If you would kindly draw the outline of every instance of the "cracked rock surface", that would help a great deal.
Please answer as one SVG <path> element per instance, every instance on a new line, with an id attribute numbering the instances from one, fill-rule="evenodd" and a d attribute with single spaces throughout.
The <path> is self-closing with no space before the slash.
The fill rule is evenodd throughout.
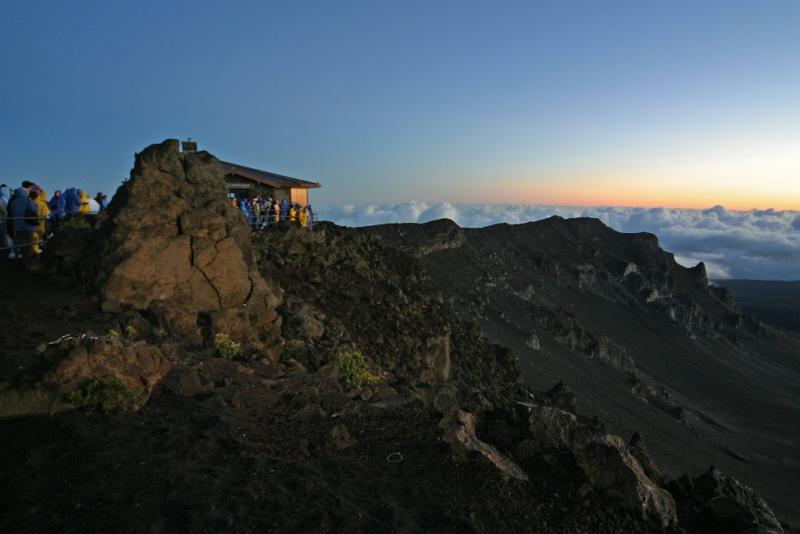
<path id="1" fill-rule="evenodd" d="M 104 242 L 98 278 L 105 310 L 113 312 L 128 309 L 153 312 L 161 318 L 167 328 L 191 344 L 199 345 L 213 333 L 221 331 L 240 341 L 260 349 L 279 332 L 280 324 L 275 308 L 281 303 L 281 290 L 263 279 L 253 263 L 249 231 L 240 213 L 227 202 L 222 170 L 217 159 L 206 152 L 181 153 L 176 139 L 149 146 L 137 156 L 130 177 L 115 195 L 103 231 L 109 237 Z"/>

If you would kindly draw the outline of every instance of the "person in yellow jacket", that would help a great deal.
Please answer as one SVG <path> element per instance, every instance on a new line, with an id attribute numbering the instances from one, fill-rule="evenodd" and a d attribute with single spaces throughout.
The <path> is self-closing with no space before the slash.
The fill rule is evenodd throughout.
<path id="1" fill-rule="evenodd" d="M 80 206 L 79 210 L 80 214 L 87 214 L 90 212 L 90 208 L 88 194 L 84 191 L 80 191 Z"/>
<path id="2" fill-rule="evenodd" d="M 308 213 L 306 208 L 304 206 L 300 212 L 299 216 L 301 228 L 305 229 L 307 228 L 308 220 Z"/>
<path id="3" fill-rule="evenodd" d="M 33 234 L 33 245 L 32 249 L 34 254 L 38 255 L 42 253 L 41 244 L 47 234 L 47 219 L 50 213 L 46 195 L 43 190 L 39 189 L 31 192 L 29 197 L 36 207 L 39 218 L 37 229 Z"/>
<path id="4" fill-rule="evenodd" d="M 43 237 L 47 235 L 47 224 L 50 213 L 47 194 L 41 189 L 37 191 L 38 195 L 34 203 L 38 206 L 39 220 L 38 233 Z"/>
<path id="5" fill-rule="evenodd" d="M 289 217 L 288 219 L 291 225 L 297 222 L 297 211 L 295 207 L 295 205 L 291 205 L 289 211 Z"/>

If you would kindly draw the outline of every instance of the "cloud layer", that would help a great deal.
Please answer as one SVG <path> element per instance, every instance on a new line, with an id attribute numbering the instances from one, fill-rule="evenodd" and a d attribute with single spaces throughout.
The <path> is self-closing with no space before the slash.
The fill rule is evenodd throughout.
<path id="1" fill-rule="evenodd" d="M 800 280 L 800 212 L 771 210 L 729 211 L 720 205 L 706 210 L 654 208 L 622 208 L 604 207 L 582 208 L 558 206 L 520 205 L 431 204 L 413 201 L 408 203 L 375 205 L 350 205 L 321 207 L 318 211 L 323 219 L 347 226 L 360 226 L 399 222 L 425 222 L 442 218 L 452 219 L 463 227 L 481 227 L 499 223 L 516 224 L 543 219 L 553 215 L 565 217 L 596 217 L 614 229 L 625 232 L 652 232 L 658 236 L 662 247 L 674 253 L 679 262 L 688 266 L 705 261 L 711 278 L 738 278 Z"/>

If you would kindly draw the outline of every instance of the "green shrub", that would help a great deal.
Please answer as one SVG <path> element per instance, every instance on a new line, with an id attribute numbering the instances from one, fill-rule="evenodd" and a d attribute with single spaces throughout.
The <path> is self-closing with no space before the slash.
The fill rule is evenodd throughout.
<path id="1" fill-rule="evenodd" d="M 380 378 L 370 372 L 365 358 L 361 352 L 356 350 L 343 351 L 339 354 L 338 367 L 340 374 L 345 380 L 350 387 L 359 387 L 373 385 L 379 382 Z"/>
<path id="2" fill-rule="evenodd" d="M 220 357 L 227 359 L 234 359 L 240 357 L 242 354 L 241 344 L 230 339 L 229 335 L 225 334 L 216 334 L 214 340 L 215 347 Z"/>
<path id="3" fill-rule="evenodd" d="M 80 388 L 69 393 L 65 400 L 77 406 L 105 413 L 125 413 L 133 410 L 138 400 L 138 395 L 129 388 L 125 383 L 114 377 L 105 377 L 101 378 L 93 378 L 83 384 Z"/>

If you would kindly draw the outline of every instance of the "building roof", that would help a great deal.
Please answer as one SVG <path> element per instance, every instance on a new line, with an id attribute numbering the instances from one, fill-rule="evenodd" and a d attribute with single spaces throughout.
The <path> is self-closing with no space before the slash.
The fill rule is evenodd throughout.
<path id="1" fill-rule="evenodd" d="M 303 180 L 282 175 L 236 164 L 224 161 L 220 161 L 226 175 L 236 175 L 254 181 L 268 185 L 274 188 L 317 188 L 321 187 L 320 183 Z"/>

